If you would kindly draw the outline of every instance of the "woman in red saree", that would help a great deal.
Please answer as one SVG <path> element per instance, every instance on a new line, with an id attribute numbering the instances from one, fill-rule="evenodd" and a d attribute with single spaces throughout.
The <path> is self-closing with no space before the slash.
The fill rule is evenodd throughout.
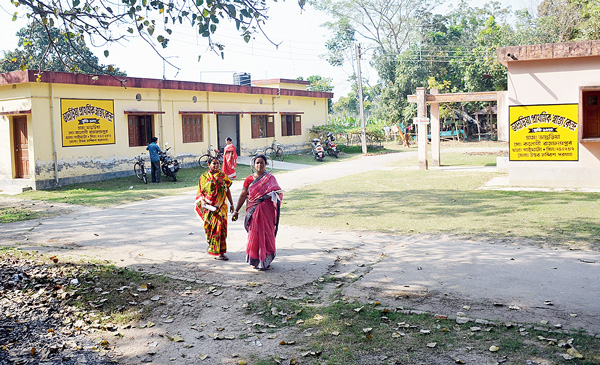
<path id="1" fill-rule="evenodd" d="M 248 239 L 246 251 L 246 261 L 256 269 L 263 270 L 269 269 L 276 253 L 275 238 L 278 228 L 280 208 L 283 190 L 279 187 L 277 181 L 273 175 L 265 171 L 267 158 L 263 155 L 257 155 L 252 162 L 256 172 L 246 178 L 232 219 L 237 220 L 240 209 L 246 201 L 245 229 L 248 233 Z"/>
<path id="2" fill-rule="evenodd" d="M 206 237 L 208 244 L 208 254 L 215 256 L 215 259 L 228 260 L 228 258 L 225 254 L 227 250 L 226 240 L 227 234 L 227 204 L 224 202 L 226 197 L 230 204 L 230 209 L 233 213 L 233 203 L 231 193 L 229 188 L 232 183 L 228 176 L 220 170 L 220 165 L 218 159 L 213 158 L 209 160 L 209 170 L 200 176 L 196 201 L 195 211 L 204 222 L 204 228 Z"/>
<path id="3" fill-rule="evenodd" d="M 236 175 L 237 159 L 238 157 L 235 146 L 232 143 L 232 139 L 228 136 L 226 140 L 226 145 L 224 149 L 223 162 L 223 172 L 231 179 L 235 179 Z"/>

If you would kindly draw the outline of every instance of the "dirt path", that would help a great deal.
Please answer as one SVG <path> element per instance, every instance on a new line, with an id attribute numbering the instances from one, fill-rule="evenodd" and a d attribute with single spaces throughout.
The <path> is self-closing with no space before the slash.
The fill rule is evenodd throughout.
<path id="1" fill-rule="evenodd" d="M 413 236 L 409 237 L 351 232 L 341 232 L 286 226 L 281 227 L 277 240 L 278 250 L 272 271 L 254 272 L 245 262 L 245 233 L 240 222 L 229 224 L 228 262 L 215 261 L 206 254 L 202 226 L 193 212 L 193 192 L 136 203 L 109 209 L 84 209 L 52 218 L 2 225 L 0 243 L 64 256 L 100 258 L 145 272 L 162 274 L 187 282 L 201 284 L 201 290 L 191 288 L 171 297 L 160 299 L 165 303 L 154 314 L 152 328 L 123 328 L 118 331 L 124 336 L 119 339 L 99 333 L 117 346 L 113 354 L 124 363 L 155 362 L 197 363 L 197 358 L 208 354 L 205 363 L 227 364 L 252 354 L 264 358 L 273 355 L 286 359 L 299 356 L 302 346 L 280 346 L 280 341 L 304 336 L 287 329 L 269 333 L 269 326 L 245 312 L 247 304 L 257 299 L 319 297 L 326 298 L 335 290 L 341 289 L 344 296 L 365 301 L 376 300 L 392 308 L 402 307 L 442 314 L 451 317 L 469 308 L 466 315 L 474 320 L 478 319 L 538 323 L 543 320 L 558 328 L 571 329 L 582 328 L 591 333 L 600 334 L 600 269 L 600 254 L 594 252 L 550 250 L 510 243 L 468 242 L 445 236 Z M 332 179 L 371 169 L 389 168 L 387 164 L 408 154 L 392 154 L 380 156 L 369 156 L 339 164 L 318 166 L 277 175 L 280 185 L 287 191 L 325 179 Z M 325 274 L 347 279 L 341 287 L 319 281 Z M 169 340 L 166 334 L 182 336 L 186 342 L 178 343 Z M 241 182 L 234 184 L 234 197 L 238 196 Z"/>

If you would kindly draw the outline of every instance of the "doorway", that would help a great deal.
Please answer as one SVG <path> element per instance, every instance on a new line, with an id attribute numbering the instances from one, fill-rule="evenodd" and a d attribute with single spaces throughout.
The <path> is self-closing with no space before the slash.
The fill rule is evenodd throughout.
<path id="1" fill-rule="evenodd" d="M 235 147 L 239 156 L 241 152 L 240 148 L 239 127 L 239 115 L 222 114 L 217 116 L 217 126 L 218 148 L 222 152 L 226 145 L 226 140 L 229 136 L 232 139 L 232 143 Z"/>
<path id="2" fill-rule="evenodd" d="M 15 178 L 30 178 L 29 159 L 28 141 L 27 122 L 27 116 L 17 116 L 13 118 L 13 133 L 14 149 L 15 171 Z"/>

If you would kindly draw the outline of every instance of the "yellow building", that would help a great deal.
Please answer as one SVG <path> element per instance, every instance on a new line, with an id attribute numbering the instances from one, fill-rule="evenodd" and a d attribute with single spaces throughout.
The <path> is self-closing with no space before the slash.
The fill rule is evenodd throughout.
<path id="1" fill-rule="evenodd" d="M 160 146 L 164 150 L 167 142 L 171 152 L 184 167 L 196 165 L 199 156 L 207 152 L 210 147 L 223 149 L 226 137 L 231 137 L 239 153 L 248 155 L 271 144 L 275 138 L 289 152 L 308 149 L 309 129 L 314 126 L 326 124 L 328 119 L 328 99 L 333 97 L 332 93 L 306 91 L 308 82 L 288 79 L 254 80 L 251 86 L 232 85 L 53 72 L 44 72 L 39 75 L 33 70 L 0 74 L 0 190 L 29 188 L 44 189 L 78 182 L 93 181 L 131 175 L 134 157 L 144 153 L 152 136 L 158 137 Z"/>

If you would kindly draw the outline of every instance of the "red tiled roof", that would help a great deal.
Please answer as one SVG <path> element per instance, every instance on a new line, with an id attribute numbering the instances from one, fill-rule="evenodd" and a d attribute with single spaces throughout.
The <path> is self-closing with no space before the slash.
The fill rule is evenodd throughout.
<path id="1" fill-rule="evenodd" d="M 46 71 L 42 71 L 39 82 L 46 83 L 51 83 L 96 86 L 103 86 L 133 88 L 184 90 L 214 92 L 268 95 L 277 95 L 279 89 L 264 87 L 246 86 L 170 80 L 126 77 L 122 76 L 100 75 Z M 38 71 L 30 70 L 24 71 L 15 71 L 7 73 L 0 73 L 0 85 L 37 82 Z M 315 92 L 302 90 L 282 89 L 279 92 L 280 96 L 293 96 L 323 98 L 332 98 L 334 93 L 324 92 Z M 304 82 L 306 81 L 292 80 L 298 82 Z"/>

